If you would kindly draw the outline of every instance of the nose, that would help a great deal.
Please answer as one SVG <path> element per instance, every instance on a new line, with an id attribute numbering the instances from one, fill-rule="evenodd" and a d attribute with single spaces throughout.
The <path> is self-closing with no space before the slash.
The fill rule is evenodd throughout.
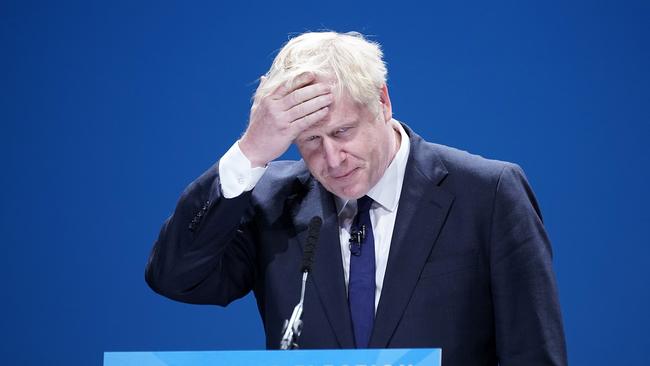
<path id="1" fill-rule="evenodd" d="M 331 139 L 325 138 L 323 140 L 323 152 L 324 158 L 327 164 L 329 169 L 335 169 L 339 167 L 345 159 L 346 153 L 342 149 L 339 143 Z"/>

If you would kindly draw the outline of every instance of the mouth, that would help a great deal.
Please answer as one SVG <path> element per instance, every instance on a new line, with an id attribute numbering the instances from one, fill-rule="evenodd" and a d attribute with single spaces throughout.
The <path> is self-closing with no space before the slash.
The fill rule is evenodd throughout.
<path id="1" fill-rule="evenodd" d="M 335 180 L 344 180 L 350 177 L 357 172 L 360 168 L 355 168 L 350 171 L 344 174 L 338 175 L 330 175 L 331 178 Z"/>

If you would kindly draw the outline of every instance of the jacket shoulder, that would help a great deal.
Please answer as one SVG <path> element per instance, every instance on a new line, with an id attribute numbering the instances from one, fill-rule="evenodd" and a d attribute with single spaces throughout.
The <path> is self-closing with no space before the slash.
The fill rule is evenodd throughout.
<path id="1" fill-rule="evenodd" d="M 474 183 L 496 183 L 505 171 L 523 172 L 520 166 L 514 163 L 500 160 L 486 158 L 480 155 L 475 154 L 455 148 L 439 144 L 431 143 L 426 143 L 427 147 L 433 151 L 447 170 L 449 175 L 447 179 L 457 180 L 461 182 Z"/>
<path id="2" fill-rule="evenodd" d="M 294 186 L 296 182 L 305 183 L 309 180 L 310 174 L 303 160 L 297 161 L 275 161 L 270 163 L 266 171 L 256 186 L 255 189 L 266 195 L 278 193 Z"/>
<path id="3" fill-rule="evenodd" d="M 537 214 L 541 219 L 541 215 L 536 198 L 523 170 L 519 165 L 505 161 L 490 159 L 458 149 L 442 145 L 427 143 L 446 170 L 447 174 L 441 186 L 456 196 L 457 200 L 473 207 L 491 207 L 497 199 L 510 204 L 519 204 L 527 202 L 533 206 Z"/>
<path id="4" fill-rule="evenodd" d="M 277 217 L 283 214 L 286 205 L 299 200 L 312 188 L 312 178 L 303 160 L 298 161 L 279 161 L 271 162 L 263 176 L 253 189 L 252 194 L 253 205 L 270 217 Z"/>

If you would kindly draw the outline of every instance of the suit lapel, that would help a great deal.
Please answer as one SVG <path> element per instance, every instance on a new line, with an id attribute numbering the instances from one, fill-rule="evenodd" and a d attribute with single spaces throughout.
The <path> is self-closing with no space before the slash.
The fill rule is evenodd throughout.
<path id="1" fill-rule="evenodd" d="M 373 331 L 370 342 L 370 348 L 386 348 L 408 304 L 422 269 L 434 245 L 447 216 L 448 211 L 453 201 L 453 196 L 438 186 L 446 176 L 447 172 L 443 164 L 431 149 L 426 148 L 423 141 L 405 126 L 411 138 L 411 152 L 407 166 L 389 253 L 389 257 L 380 300 L 376 314 Z"/>
<path id="2" fill-rule="evenodd" d="M 294 224 L 296 228 L 306 228 L 309 222 L 313 216 L 320 216 L 323 220 L 320 238 L 316 246 L 313 268 L 310 277 L 334 333 L 341 348 L 354 348 L 353 336 L 343 273 L 337 214 L 333 198 L 331 194 L 312 178 L 308 178 L 305 183 L 310 186 L 307 195 L 300 206 L 294 218 Z M 298 241 L 302 247 L 304 244 L 304 238 Z"/>

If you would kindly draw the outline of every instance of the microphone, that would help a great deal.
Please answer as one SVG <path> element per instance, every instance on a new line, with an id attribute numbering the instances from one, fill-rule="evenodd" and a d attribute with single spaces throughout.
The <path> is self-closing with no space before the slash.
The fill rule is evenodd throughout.
<path id="1" fill-rule="evenodd" d="M 316 245 L 319 237 L 322 224 L 322 219 L 316 215 L 310 221 L 308 227 L 308 235 L 306 240 L 306 244 L 304 248 L 301 270 L 303 274 L 300 301 L 294 308 L 293 312 L 289 320 L 285 320 L 283 328 L 283 335 L 279 349 L 285 350 L 298 348 L 297 340 L 301 333 L 303 324 L 301 318 L 302 313 L 307 276 L 311 272 Z"/>
<path id="2" fill-rule="evenodd" d="M 365 240 L 366 232 L 366 226 L 361 224 L 361 227 L 357 229 L 356 227 L 352 227 L 349 242 L 349 248 L 352 255 L 357 256 L 361 255 L 361 243 Z"/>

